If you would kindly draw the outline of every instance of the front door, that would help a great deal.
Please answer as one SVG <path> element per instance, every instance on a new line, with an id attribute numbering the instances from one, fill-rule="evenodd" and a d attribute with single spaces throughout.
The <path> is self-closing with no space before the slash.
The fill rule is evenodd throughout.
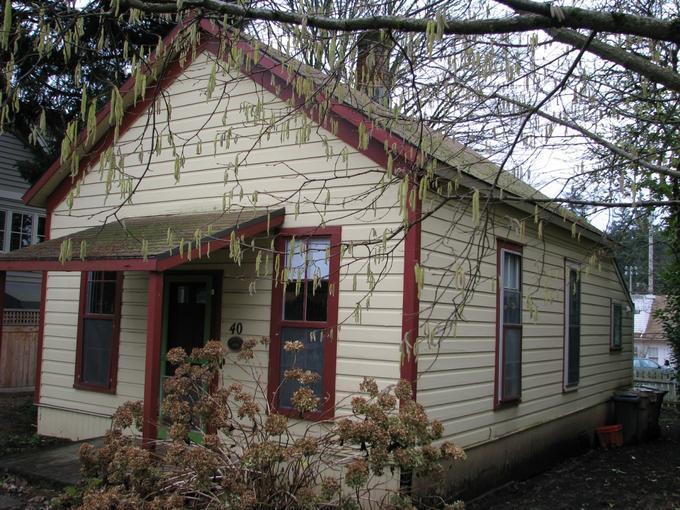
<path id="1" fill-rule="evenodd" d="M 169 364 L 166 359 L 167 351 L 180 346 L 190 355 L 194 347 L 203 347 L 211 335 L 212 301 L 214 296 L 213 279 L 212 275 L 187 274 L 185 275 L 168 275 L 165 282 L 163 342 L 161 366 L 162 379 L 173 374 L 175 367 Z"/>

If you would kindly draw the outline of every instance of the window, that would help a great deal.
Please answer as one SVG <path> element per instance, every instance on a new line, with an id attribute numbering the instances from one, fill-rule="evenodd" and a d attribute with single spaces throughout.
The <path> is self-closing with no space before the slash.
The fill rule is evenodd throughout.
<path id="1" fill-rule="evenodd" d="M 306 416 L 311 419 L 325 418 L 332 414 L 334 403 L 335 371 L 335 339 L 337 320 L 340 228 L 315 229 L 312 236 L 306 235 L 307 229 L 289 229 L 284 236 L 277 238 L 276 245 L 277 252 L 281 254 L 279 276 L 273 287 L 272 310 L 272 325 L 270 353 L 269 393 L 270 399 L 280 412 L 293 414 L 292 398 L 299 385 L 296 381 L 285 380 L 284 373 L 293 367 L 318 373 L 321 380 L 309 385 L 321 400 L 321 410 Z M 289 352 L 284 349 L 286 342 L 301 341 L 305 348 L 298 352 Z"/>
<path id="2" fill-rule="evenodd" d="M 9 251 L 22 248 L 45 240 L 45 217 L 31 212 L 24 212 L 5 210 L 0 210 L 0 251 Z"/>
<path id="3" fill-rule="evenodd" d="M 81 279 L 81 287 L 77 345 L 75 388 L 115 393 L 117 371 L 120 311 L 122 288 L 122 273 L 100 271 L 83 273 Z"/>
<path id="4" fill-rule="evenodd" d="M 622 304 L 612 302 L 611 309 L 611 325 L 610 346 L 611 350 L 622 350 Z"/>
<path id="5" fill-rule="evenodd" d="M 522 247 L 498 240 L 498 248 L 497 263 L 498 271 L 497 304 L 497 347 L 496 400 L 496 404 L 520 400 L 521 394 L 522 335 Z"/>
<path id="6" fill-rule="evenodd" d="M 659 355 L 659 351 L 658 347 L 653 347 L 649 346 L 647 349 L 647 358 L 655 362 L 656 363 L 649 368 L 659 368 L 658 361 Z"/>
<path id="7" fill-rule="evenodd" d="M 581 286 L 579 265 L 567 261 L 565 265 L 565 310 L 564 353 L 564 368 L 563 383 L 565 388 L 572 388 L 578 385 L 580 374 L 580 357 L 581 301 Z"/>
<path id="8" fill-rule="evenodd" d="M 0 210 L 0 251 L 4 251 L 5 241 L 5 233 L 6 215 L 7 215 L 6 211 L 2 210 Z"/>

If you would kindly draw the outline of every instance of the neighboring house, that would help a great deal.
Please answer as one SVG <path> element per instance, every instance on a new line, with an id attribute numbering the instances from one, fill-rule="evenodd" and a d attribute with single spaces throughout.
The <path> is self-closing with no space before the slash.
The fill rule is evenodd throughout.
<path id="1" fill-rule="evenodd" d="M 408 121 L 386 127 L 375 114 L 379 109 L 365 95 L 346 90 L 324 91 L 319 74 L 249 40 L 241 39 L 237 47 L 245 59 L 240 67 L 216 71 L 212 98 L 206 91 L 220 47 L 218 28 L 201 20 L 201 43 L 193 60 L 186 55 L 165 73 L 164 96 L 172 107 L 171 118 L 164 102 L 151 101 L 151 91 L 133 103 L 131 81 L 120 89 L 128 109 L 115 142 L 106 109 L 87 146 L 96 148 L 92 157 L 82 159 L 75 180 L 68 165 L 57 161 L 24 197 L 30 205 L 47 206 L 49 241 L 0 258 L 0 271 L 31 267 L 46 272 L 41 379 L 37 393 L 38 433 L 80 439 L 103 435 L 117 406 L 129 400 L 144 399 L 144 436 L 155 437 L 164 354 L 170 347 L 199 345 L 209 338 L 269 338 L 268 347 L 260 346 L 253 361 L 256 378 L 266 386 L 271 405 L 285 413 L 290 409 L 290 390 L 274 394 L 290 361 L 282 346 L 287 339 L 303 339 L 307 346 L 302 364 L 323 374 L 317 389 L 324 402 L 320 412 L 306 417 L 309 421 L 343 415 L 364 376 L 374 376 L 381 387 L 406 378 L 430 416 L 444 422 L 445 435 L 468 449 L 469 459 L 455 471 L 464 478 L 494 482 L 516 472 L 518 465 L 587 436 L 605 420 L 612 391 L 631 384 L 632 305 L 602 232 L 560 209 L 529 203 L 541 194 L 503 172 L 498 182 L 506 198 L 528 199 L 495 205 L 479 220 L 470 205 L 471 190 L 490 191 L 499 169 L 452 140 L 433 139 L 424 153 L 417 148 L 418 126 Z M 457 198 L 442 200 L 436 189 L 408 179 L 388 177 L 417 166 L 430 168 Z M 253 382 L 230 361 L 223 369 L 222 382 Z M 118 180 L 115 167 L 126 154 L 125 179 Z M 132 203 L 119 196 L 135 185 Z M 304 99 L 321 102 L 292 111 Z M 305 247 L 307 263 L 292 246 Z M 168 141 L 168 127 L 173 127 L 175 148 Z M 151 107 L 158 124 L 148 128 Z M 309 332 L 316 332 L 320 342 L 309 342 Z"/>
<path id="2" fill-rule="evenodd" d="M 25 205 L 21 197 L 31 186 L 21 177 L 17 163 L 33 158 L 30 151 L 20 139 L 9 132 L 0 134 L 0 252 L 7 252 L 34 244 L 44 239 L 45 209 Z M 5 309 L 39 310 L 41 274 L 37 272 L 9 272 L 6 277 L 5 298 Z"/>
<path id="3" fill-rule="evenodd" d="M 634 325 L 634 352 L 636 357 L 644 358 L 648 358 L 664 366 L 667 359 L 670 363 L 672 359 L 672 349 L 666 338 L 661 321 L 654 316 L 655 312 L 665 307 L 666 301 L 666 297 L 662 295 L 644 294 L 639 294 L 631 296 L 635 306 Z"/>

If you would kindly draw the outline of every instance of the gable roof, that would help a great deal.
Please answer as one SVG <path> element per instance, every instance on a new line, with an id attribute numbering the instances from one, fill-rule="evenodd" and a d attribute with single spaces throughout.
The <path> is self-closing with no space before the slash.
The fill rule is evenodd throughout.
<path id="1" fill-rule="evenodd" d="M 636 339 L 649 340 L 664 340 L 665 334 L 661 321 L 653 314 L 666 306 L 666 296 L 662 295 L 646 294 L 632 295 L 633 301 L 635 305 L 634 326 L 634 334 Z"/>
<path id="2" fill-rule="evenodd" d="M 403 170 L 407 168 L 422 167 L 426 160 L 431 159 L 440 167 L 459 171 L 466 180 L 460 183 L 466 187 L 487 188 L 497 200 L 509 195 L 527 202 L 513 201 L 511 206 L 533 214 L 535 204 L 547 220 L 564 228 L 571 228 L 572 222 L 579 225 L 588 238 L 601 243 L 608 242 L 604 234 L 581 217 L 554 203 L 543 203 L 548 197 L 466 146 L 412 119 L 394 116 L 394 112 L 373 101 L 367 94 L 333 81 L 331 90 L 325 87 L 329 76 L 252 38 L 239 33 L 236 47 L 250 57 L 253 62 L 249 67 L 244 64 L 240 71 L 283 100 L 294 100 L 313 120 L 330 129 L 329 115 L 342 123 L 336 135 L 387 169 L 387 146 L 395 156 L 395 168 Z M 79 176 L 69 178 L 70 170 L 57 159 L 36 184 L 25 193 L 24 201 L 32 205 L 54 205 L 64 198 Z M 101 151 L 113 143 L 112 126 L 109 120 L 111 104 L 107 103 L 97 115 L 97 127 L 90 143 L 86 144 L 87 133 L 84 129 L 78 136 L 76 150 L 83 151 L 83 158 L 80 162 L 80 175 L 95 161 Z M 119 88 L 127 111 L 119 132 L 124 132 L 146 109 L 154 98 L 152 92 L 143 100 L 135 100 L 135 77 L 131 77 Z M 210 20 L 202 19 L 197 22 L 204 35 L 196 54 L 206 50 L 218 53 L 218 39 L 227 32 Z M 147 87 L 167 88 L 191 61 L 190 56 L 181 63 L 174 55 L 174 61 L 155 86 L 149 79 Z M 308 98 L 302 100 L 294 89 L 296 78 L 309 80 L 314 84 L 313 105 Z M 183 30 L 193 19 L 185 19 L 164 39 L 164 47 L 169 48 L 187 32 Z M 362 148 L 356 131 L 364 127 L 370 137 L 371 145 Z M 148 70 L 157 65 L 160 58 L 154 53 L 149 59 Z M 328 99 L 329 111 L 322 115 L 318 106 Z M 531 198 L 540 202 L 533 204 Z"/>

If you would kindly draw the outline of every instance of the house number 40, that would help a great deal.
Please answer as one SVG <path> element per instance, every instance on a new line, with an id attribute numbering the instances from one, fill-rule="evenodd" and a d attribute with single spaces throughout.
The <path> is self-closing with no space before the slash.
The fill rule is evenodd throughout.
<path id="1" fill-rule="evenodd" d="M 230 332 L 233 334 L 238 334 L 238 335 L 242 334 L 243 328 L 243 326 L 241 322 L 233 322 L 230 328 Z"/>

